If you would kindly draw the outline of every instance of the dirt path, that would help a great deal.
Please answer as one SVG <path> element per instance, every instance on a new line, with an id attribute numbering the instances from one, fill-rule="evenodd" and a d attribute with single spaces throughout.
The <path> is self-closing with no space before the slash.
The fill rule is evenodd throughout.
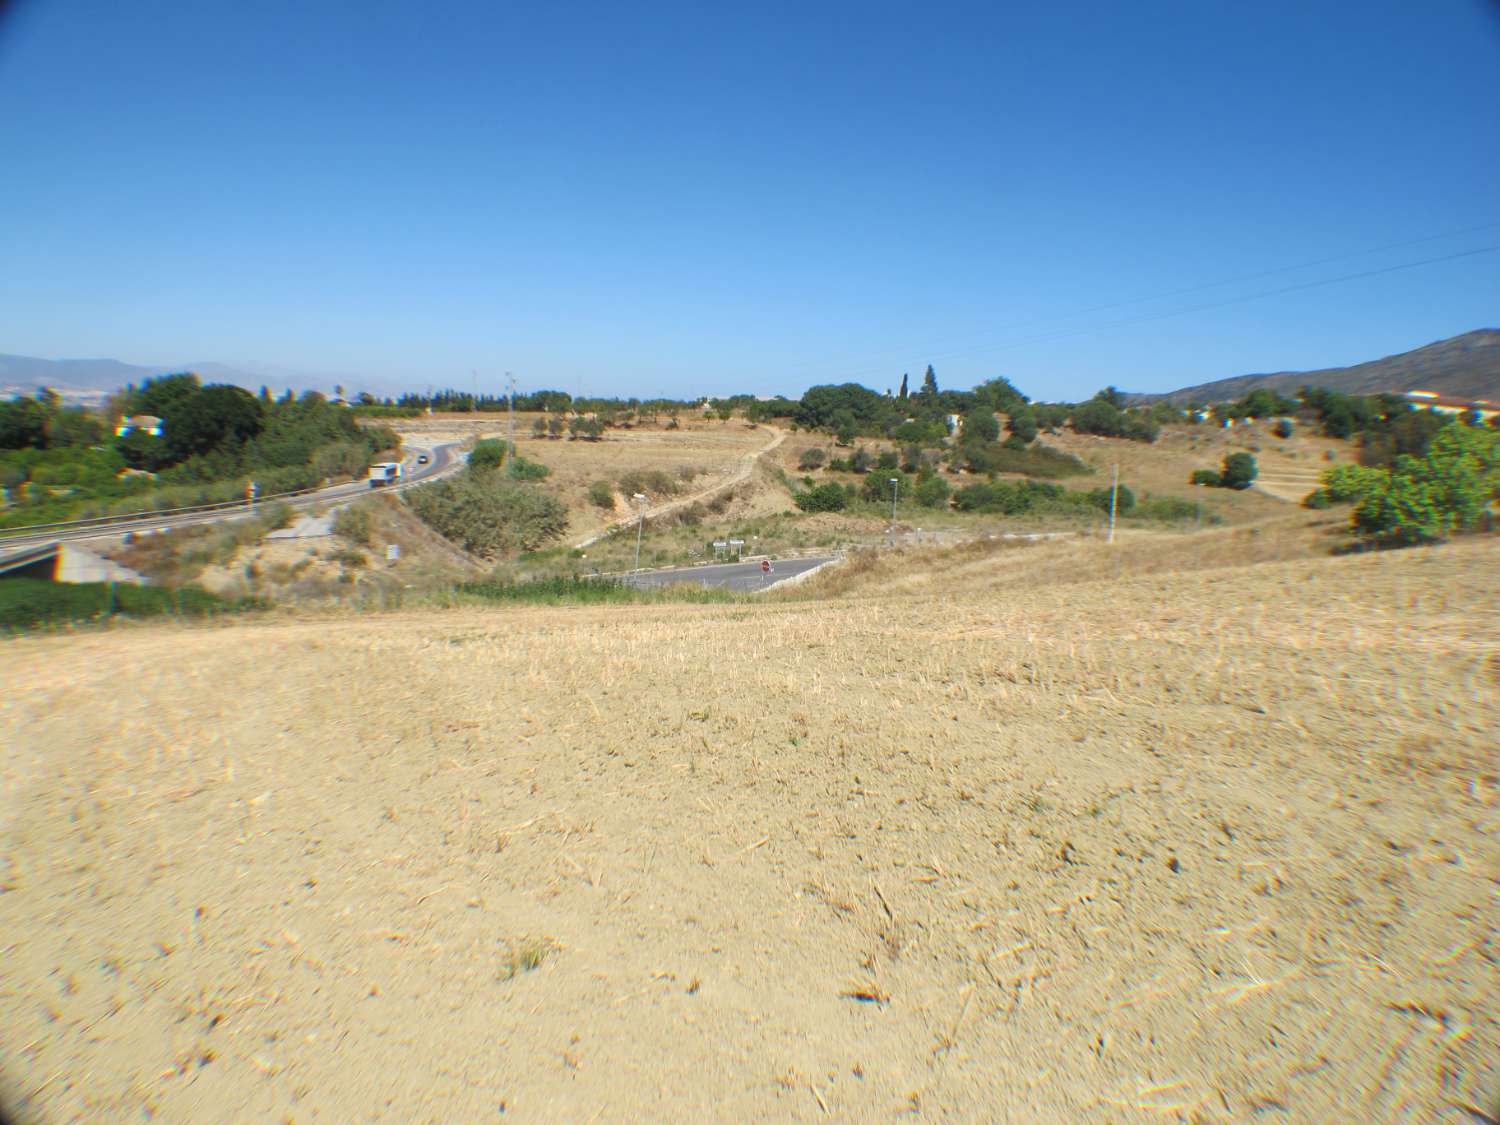
<path id="1" fill-rule="evenodd" d="M 773 439 L 761 449 L 745 454 L 739 458 L 739 465 L 728 479 L 721 480 L 705 488 L 646 509 L 645 518 L 650 520 L 699 502 L 708 500 L 720 493 L 734 487 L 748 479 L 760 459 L 780 446 L 786 438 L 786 432 L 776 427 L 762 424 L 764 428 L 774 433 Z M 616 520 L 603 529 L 574 544 L 576 549 L 583 549 L 604 538 L 621 528 L 635 524 L 640 518 L 639 512 L 635 512 L 628 516 Z"/>

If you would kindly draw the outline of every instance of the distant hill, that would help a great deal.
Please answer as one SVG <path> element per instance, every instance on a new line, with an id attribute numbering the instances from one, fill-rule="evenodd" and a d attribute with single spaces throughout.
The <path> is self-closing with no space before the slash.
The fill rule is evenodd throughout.
<path id="1" fill-rule="evenodd" d="M 1301 386 L 1319 386 L 1349 394 L 1427 390 L 1458 398 L 1500 400 L 1500 329 L 1479 329 L 1404 353 L 1348 367 L 1237 376 L 1191 386 L 1165 394 L 1135 394 L 1132 399 L 1139 402 L 1165 400 L 1176 403 L 1199 401 L 1208 403 L 1237 400 L 1256 389 L 1267 388 L 1292 397 Z"/>
<path id="2" fill-rule="evenodd" d="M 282 387 L 290 381 L 284 378 L 270 378 L 213 362 L 144 366 L 133 365 L 109 358 L 52 360 L 29 356 L 0 354 L 0 397 L 32 394 L 44 386 L 54 389 L 68 402 L 100 402 L 111 392 L 131 383 L 140 384 L 144 379 L 175 372 L 196 371 L 205 382 L 230 383 L 254 390 L 263 385 Z M 301 384 L 303 380 L 289 380 Z"/>

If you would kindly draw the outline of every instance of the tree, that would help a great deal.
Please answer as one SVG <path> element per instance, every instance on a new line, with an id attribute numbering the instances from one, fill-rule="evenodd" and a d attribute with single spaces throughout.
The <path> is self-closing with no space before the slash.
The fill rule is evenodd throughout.
<path id="1" fill-rule="evenodd" d="M 1220 481 L 1222 487 L 1240 490 L 1248 489 L 1258 475 L 1258 470 L 1254 456 L 1246 451 L 1228 455 L 1225 459 Z"/>
<path id="2" fill-rule="evenodd" d="M 891 469 L 868 475 L 862 484 L 861 493 L 864 499 L 873 502 L 889 502 L 892 497 L 893 487 L 890 482 L 893 478 L 898 482 L 895 487 L 898 497 L 909 498 L 907 476 L 899 470 Z"/>
<path id="3" fill-rule="evenodd" d="M 1100 395 L 1076 408 L 1072 415 L 1072 427 L 1079 433 L 1119 436 L 1125 431 L 1125 417 L 1116 405 L 1103 396 L 1103 391 Z"/>
<path id="4" fill-rule="evenodd" d="M 1000 431 L 999 424 L 994 414 L 986 407 L 974 411 L 964 417 L 961 441 L 966 444 L 975 443 L 985 444 L 998 440 Z"/>
<path id="5" fill-rule="evenodd" d="M 1007 428 L 1009 432 L 1023 443 L 1028 444 L 1038 436 L 1038 426 L 1035 413 L 1030 406 L 1021 406 L 1010 413 L 1007 422 Z"/>
<path id="6" fill-rule="evenodd" d="M 938 396 L 939 390 L 933 367 L 929 363 L 925 372 L 922 386 L 918 394 L 925 398 L 934 398 Z"/>
<path id="7" fill-rule="evenodd" d="M 845 409 L 841 409 L 833 415 L 830 424 L 839 445 L 846 446 L 852 445 L 858 435 L 858 423 L 852 411 Z"/>
<path id="8" fill-rule="evenodd" d="M 799 469 L 805 472 L 820 469 L 826 462 L 826 454 L 823 449 L 816 447 L 804 449 L 799 458 L 798 465 Z"/>
<path id="9" fill-rule="evenodd" d="M 0 449 L 45 448 L 47 443 L 47 418 L 44 406 L 32 399 L 18 397 L 0 405 Z"/>
<path id="10" fill-rule="evenodd" d="M 178 405 L 187 399 L 194 397 L 201 390 L 198 376 L 193 373 L 178 373 L 145 380 L 128 408 L 132 414 L 141 414 L 164 418 Z"/>
<path id="11" fill-rule="evenodd" d="M 1095 400 L 1104 402 L 1112 406 L 1118 411 L 1123 411 L 1128 403 L 1125 394 L 1111 385 L 1096 393 Z"/>
<path id="12" fill-rule="evenodd" d="M 903 402 L 907 400 L 909 396 L 909 377 L 907 373 L 903 373 L 898 393 L 898 399 Z"/>
<path id="13" fill-rule="evenodd" d="M 265 423 L 260 401 L 242 388 L 225 385 L 211 385 L 174 403 L 163 418 L 163 436 L 169 455 L 178 462 L 222 448 L 238 447 L 258 435 Z"/>

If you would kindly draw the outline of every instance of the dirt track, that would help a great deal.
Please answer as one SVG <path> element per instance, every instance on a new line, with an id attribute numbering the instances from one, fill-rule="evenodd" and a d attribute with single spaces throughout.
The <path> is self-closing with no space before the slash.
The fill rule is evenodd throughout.
<path id="1" fill-rule="evenodd" d="M 468 611 L 195 629 L 147 628 L 7 643 L 0 809 L 0 1052 L 9 1103 L 41 1120 L 297 1120 L 464 1120 L 887 1119 L 903 1114 L 1029 1121 L 1454 1121 L 1500 1101 L 1500 1025 L 1496 1022 L 1500 775 L 1494 543 L 1458 548 L 1078 585 L 997 599 L 973 564 L 965 580 L 896 598 L 723 607 Z"/>

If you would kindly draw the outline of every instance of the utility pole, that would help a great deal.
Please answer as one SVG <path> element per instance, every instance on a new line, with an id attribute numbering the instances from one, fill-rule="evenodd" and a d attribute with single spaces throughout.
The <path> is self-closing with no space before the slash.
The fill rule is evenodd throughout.
<path id="1" fill-rule="evenodd" d="M 1117 463 L 1113 469 L 1110 502 L 1108 541 L 1111 545 L 1114 541 L 1118 487 L 1119 468 Z"/>
<path id="2" fill-rule="evenodd" d="M 647 498 L 645 494 L 637 493 L 632 498 L 640 504 L 640 508 L 635 559 L 635 570 L 639 571 L 644 520 Z"/>
<path id="3" fill-rule="evenodd" d="M 892 513 L 891 522 L 892 532 L 894 533 L 897 515 L 897 500 L 899 489 L 899 478 L 889 478 L 889 482 L 892 486 Z"/>
<path id="4" fill-rule="evenodd" d="M 508 409 L 509 413 L 508 428 L 508 447 L 507 454 L 510 464 L 510 476 L 515 477 L 515 466 L 516 448 L 514 436 L 514 401 L 515 379 L 511 372 L 506 372 L 508 383 Z"/>

